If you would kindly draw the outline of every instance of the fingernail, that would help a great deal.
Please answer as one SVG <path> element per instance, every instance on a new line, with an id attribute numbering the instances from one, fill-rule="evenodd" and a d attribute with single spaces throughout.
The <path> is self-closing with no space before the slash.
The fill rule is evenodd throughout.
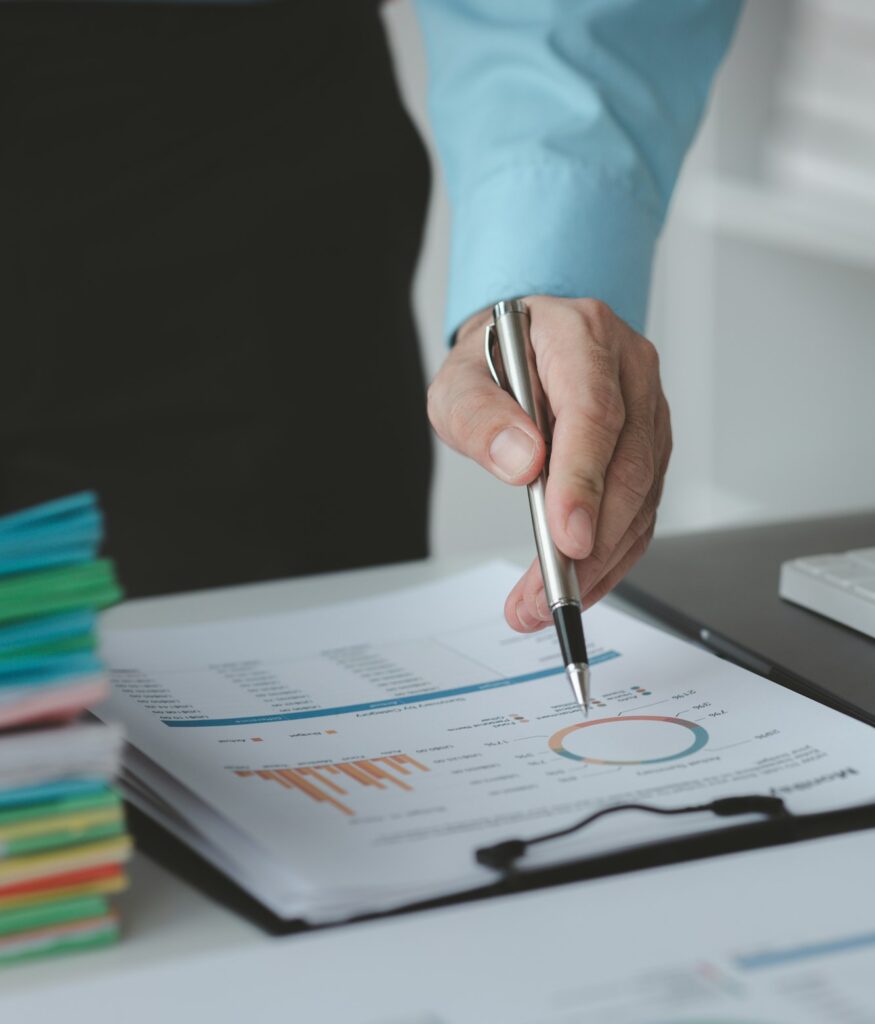
<path id="1" fill-rule="evenodd" d="M 583 507 L 577 507 L 570 513 L 566 522 L 566 530 L 572 539 L 585 554 L 590 552 L 593 541 L 592 521 L 588 512 Z"/>
<path id="2" fill-rule="evenodd" d="M 499 433 L 493 441 L 489 451 L 490 458 L 503 475 L 509 478 L 517 478 L 531 465 L 535 457 L 535 443 L 531 437 L 516 427 L 509 427 Z"/>
<path id="3" fill-rule="evenodd" d="M 540 623 L 529 614 L 525 601 L 521 601 L 517 606 L 516 613 L 518 619 L 525 629 L 533 629 Z"/>
<path id="4" fill-rule="evenodd" d="M 536 610 L 543 621 L 549 621 L 551 618 L 551 613 L 546 600 L 545 592 L 542 588 L 535 597 L 535 604 Z"/>

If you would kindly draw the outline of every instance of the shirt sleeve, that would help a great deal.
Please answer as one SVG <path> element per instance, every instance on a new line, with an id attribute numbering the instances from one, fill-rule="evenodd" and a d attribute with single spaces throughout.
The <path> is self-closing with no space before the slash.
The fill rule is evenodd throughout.
<path id="1" fill-rule="evenodd" d="M 429 111 L 452 207 L 452 239 L 446 326 L 450 337 L 468 316 L 500 299 L 527 294 L 600 298 L 637 329 L 643 330 L 654 247 L 681 163 L 702 114 L 712 77 L 727 47 L 740 9 L 740 0 L 415 0 L 425 40 L 429 69 Z"/>

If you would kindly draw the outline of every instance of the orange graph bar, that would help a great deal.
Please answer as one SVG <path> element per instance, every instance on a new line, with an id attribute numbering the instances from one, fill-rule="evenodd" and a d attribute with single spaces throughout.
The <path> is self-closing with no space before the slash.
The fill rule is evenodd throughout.
<path id="1" fill-rule="evenodd" d="M 235 774 L 242 778 L 256 778 L 277 783 L 286 789 L 299 791 L 317 802 L 327 804 L 350 816 L 355 814 L 355 810 L 335 798 L 332 793 L 349 796 L 349 790 L 341 787 L 337 782 L 327 777 L 328 774 L 351 780 L 362 786 L 385 790 L 388 783 L 408 792 L 414 788 L 412 784 L 399 776 L 412 776 L 411 767 L 427 773 L 430 769 L 409 755 L 389 755 L 349 762 L 269 769 L 235 770 Z"/>
<path id="2" fill-rule="evenodd" d="M 395 760 L 400 763 L 412 765 L 424 772 L 428 772 L 430 769 L 409 755 L 404 754 L 396 756 Z"/>
<path id="3" fill-rule="evenodd" d="M 385 780 L 390 782 L 398 787 L 408 791 L 413 790 L 411 786 L 399 779 L 393 776 L 373 762 L 365 761 L 359 761 L 355 764 L 373 777 L 379 780 Z"/>
<path id="4" fill-rule="evenodd" d="M 338 785 L 330 779 L 324 777 L 321 773 L 327 766 L 314 766 L 307 768 L 299 768 L 298 771 L 301 775 L 309 775 L 319 780 L 319 783 L 327 787 L 332 791 L 342 795 L 347 795 L 348 791 Z"/>
<path id="5" fill-rule="evenodd" d="M 342 763 L 337 766 L 340 771 L 354 779 L 364 786 L 374 786 L 381 789 L 386 788 L 382 783 L 371 778 L 353 763 Z"/>
<path id="6" fill-rule="evenodd" d="M 266 779 L 272 779 L 279 782 L 279 783 L 287 788 L 291 788 L 291 784 L 278 773 L 273 771 L 265 770 L 260 770 L 255 773 L 261 778 Z"/>
<path id="7" fill-rule="evenodd" d="M 288 780 L 289 785 L 298 789 L 318 802 L 326 802 L 348 815 L 353 815 L 354 811 L 346 805 L 323 792 L 318 786 L 311 783 L 296 770 L 290 769 L 281 769 L 276 773 Z"/>
<path id="8" fill-rule="evenodd" d="M 318 802 L 325 802 L 335 807 L 345 814 L 350 816 L 355 813 L 351 808 L 325 793 L 317 786 L 312 784 L 297 773 L 289 771 L 289 776 L 294 776 L 294 780 L 297 786 L 306 794 Z"/>

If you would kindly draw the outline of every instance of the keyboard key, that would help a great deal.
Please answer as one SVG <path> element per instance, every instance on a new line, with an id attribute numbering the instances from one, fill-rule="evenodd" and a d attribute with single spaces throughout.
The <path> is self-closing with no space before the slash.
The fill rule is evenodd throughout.
<path id="1" fill-rule="evenodd" d="M 847 553 L 848 558 L 855 562 L 870 566 L 875 570 L 875 547 L 870 548 L 857 549 Z"/>
<path id="2" fill-rule="evenodd" d="M 829 572 L 838 572 L 846 563 L 845 557 L 838 555 L 832 554 L 830 555 L 822 555 L 796 559 L 794 564 L 800 569 L 805 572 L 815 576 L 820 576 Z"/>
<path id="3" fill-rule="evenodd" d="M 875 603 L 875 575 L 865 580 L 859 580 L 852 588 L 854 593 Z"/>
<path id="4" fill-rule="evenodd" d="M 875 576 L 875 566 L 872 566 L 854 562 L 849 559 L 842 559 L 841 564 L 832 569 L 821 574 L 823 579 L 833 584 L 846 588 L 850 588 L 857 582 Z"/>

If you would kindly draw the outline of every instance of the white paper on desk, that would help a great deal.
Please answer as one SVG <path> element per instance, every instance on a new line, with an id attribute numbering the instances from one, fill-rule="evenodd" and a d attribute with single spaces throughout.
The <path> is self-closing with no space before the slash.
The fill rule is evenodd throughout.
<path id="1" fill-rule="evenodd" d="M 180 1019 L 180 1008 L 196 1007 L 194 1018 L 222 1024 L 259 1019 L 328 1024 L 870 1024 L 875 1018 L 875 892 L 866 883 L 875 855 L 875 832 L 869 831 L 714 858 L 282 938 L 255 935 L 231 949 L 218 951 L 193 941 L 186 954 L 141 960 L 136 933 L 128 937 L 127 968 L 119 961 L 99 971 L 84 969 L 61 985 L 51 975 L 9 993 L 0 985 L 0 1019 L 118 1024 L 143 1024 Z"/>
<path id="2" fill-rule="evenodd" d="M 798 814 L 875 799 L 875 735 L 870 728 L 606 607 L 587 613 L 595 705 L 586 724 L 571 699 L 552 631 L 521 637 L 504 625 L 499 611 L 518 570 L 496 563 L 450 579 L 380 597 L 296 613 L 194 626 L 107 632 L 103 652 L 112 670 L 113 696 L 97 710 L 104 719 L 124 722 L 132 745 L 189 793 L 184 813 L 201 851 L 226 865 L 254 845 L 275 869 L 260 883 L 252 871 L 237 880 L 278 914 L 324 921 L 392 907 L 486 883 L 493 875 L 473 862 L 475 847 L 560 826 L 604 805 L 632 801 L 677 806 L 734 794 L 778 792 Z M 606 819 L 575 837 L 538 848 L 539 859 L 560 860 L 727 824 L 708 815 L 668 819 L 631 814 Z M 140 761 L 141 780 L 170 809 L 175 792 Z M 232 830 L 240 841 L 221 855 L 217 850 Z"/>

